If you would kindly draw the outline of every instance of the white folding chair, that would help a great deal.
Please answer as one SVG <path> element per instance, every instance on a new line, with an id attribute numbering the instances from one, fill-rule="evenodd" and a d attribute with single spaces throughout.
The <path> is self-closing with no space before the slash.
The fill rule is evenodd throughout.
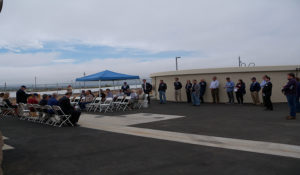
<path id="1" fill-rule="evenodd" d="M 43 123 L 49 125 L 53 126 L 53 125 L 59 121 L 59 117 L 58 120 L 55 115 L 55 113 L 52 107 L 53 106 L 47 105 L 45 106 L 44 107 L 44 112 L 46 115 L 44 120 Z"/>
<path id="2" fill-rule="evenodd" d="M 75 97 L 73 101 L 71 103 L 72 106 L 76 106 L 80 101 L 81 97 L 80 96 L 76 96 L 78 97 Z"/>
<path id="3" fill-rule="evenodd" d="M 122 102 L 124 101 L 125 97 L 123 96 L 118 96 L 116 100 L 112 102 L 113 106 L 113 110 L 114 109 L 118 110 L 119 107 Z"/>
<path id="4" fill-rule="evenodd" d="M 69 114 L 65 114 L 59 106 L 52 106 L 53 109 L 55 114 L 58 116 L 59 116 L 60 120 L 54 123 L 54 126 L 62 127 L 60 126 L 71 124 L 69 125 L 74 126 L 72 122 L 70 120 L 71 115 Z"/>
<path id="5" fill-rule="evenodd" d="M 20 120 L 26 120 L 29 116 L 30 118 L 30 111 L 27 106 L 27 105 L 23 103 L 19 103 L 18 107 L 18 111 L 20 118 Z"/>
<path id="6" fill-rule="evenodd" d="M 4 116 L 14 115 L 15 117 L 16 114 L 15 109 L 8 106 L 6 102 L 4 101 L 3 100 L 0 104 L 1 113 L 0 114 Z"/>
<path id="7" fill-rule="evenodd" d="M 106 98 L 106 100 L 102 103 L 100 103 L 100 108 L 99 110 L 101 113 L 104 109 L 104 113 L 106 113 L 109 109 L 112 113 L 113 109 L 112 111 L 112 106 L 113 98 Z"/>
<path id="8" fill-rule="evenodd" d="M 140 109 L 146 104 L 148 104 L 148 99 L 147 101 L 148 94 L 144 94 L 144 98 L 140 100 L 138 100 L 138 103 L 137 108 Z"/>
<path id="9" fill-rule="evenodd" d="M 91 106 L 92 105 L 93 105 L 97 97 L 94 97 L 92 101 L 90 101 L 92 102 L 85 105 L 87 111 L 89 111 L 89 110 Z"/>
<path id="10" fill-rule="evenodd" d="M 129 101 L 130 103 L 131 97 L 130 96 L 126 96 L 124 100 L 120 103 L 118 110 L 123 110 L 124 112 L 127 108 L 128 110 Z"/>
<path id="11" fill-rule="evenodd" d="M 97 97 L 94 101 L 90 106 L 88 110 L 89 111 L 95 110 L 94 111 L 95 113 L 98 109 L 99 107 L 100 109 L 100 106 L 102 98 L 101 97 Z"/>

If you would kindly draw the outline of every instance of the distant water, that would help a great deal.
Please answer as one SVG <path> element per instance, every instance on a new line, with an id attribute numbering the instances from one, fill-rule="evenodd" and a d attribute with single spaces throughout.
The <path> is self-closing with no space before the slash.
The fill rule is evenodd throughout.
<path id="1" fill-rule="evenodd" d="M 34 92 L 26 92 L 30 94 L 37 93 L 41 95 L 45 94 L 49 94 L 58 93 L 60 95 L 66 94 L 67 90 L 59 90 L 57 91 L 50 91 Z M 82 93 L 80 92 L 83 90 L 91 90 L 93 92 L 98 92 L 99 90 L 99 88 L 85 88 L 81 89 L 73 89 L 73 93 L 76 94 Z M 103 87 L 100 89 L 104 90 L 109 88 L 111 90 L 120 90 L 121 88 L 121 86 L 115 86 L 113 87 Z M 16 91 L 10 91 L 9 94 L 10 92 L 10 97 L 16 97 Z M 141 85 L 130 85 L 131 88 L 141 88 Z"/>

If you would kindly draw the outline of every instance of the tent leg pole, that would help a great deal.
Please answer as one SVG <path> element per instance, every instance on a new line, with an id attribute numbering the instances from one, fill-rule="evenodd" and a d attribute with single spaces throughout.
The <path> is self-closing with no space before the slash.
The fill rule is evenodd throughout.
<path id="1" fill-rule="evenodd" d="M 100 79 L 98 83 L 99 87 L 99 92 L 98 96 L 101 97 L 100 93 L 101 89 L 101 84 Z"/>

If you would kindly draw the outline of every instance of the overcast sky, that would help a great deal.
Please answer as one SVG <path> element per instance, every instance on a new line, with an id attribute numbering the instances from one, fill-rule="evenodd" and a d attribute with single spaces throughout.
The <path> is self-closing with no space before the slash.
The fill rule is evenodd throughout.
<path id="1" fill-rule="evenodd" d="M 300 64 L 300 0 L 165 0 L 28 0 L 4 0 L 4 5 L 0 17 L 0 87 L 5 81 L 9 84 L 16 83 L 20 84 L 33 82 L 34 76 L 38 76 L 38 83 L 46 83 L 67 82 L 83 75 L 83 71 L 89 74 L 94 73 L 107 69 L 114 71 L 148 77 L 150 73 L 173 70 L 175 69 L 175 56 L 181 56 L 179 63 L 179 69 L 185 69 L 215 67 L 228 67 L 237 66 L 237 59 L 240 55 L 245 63 L 255 62 L 257 66 L 274 65 L 289 65 Z"/>

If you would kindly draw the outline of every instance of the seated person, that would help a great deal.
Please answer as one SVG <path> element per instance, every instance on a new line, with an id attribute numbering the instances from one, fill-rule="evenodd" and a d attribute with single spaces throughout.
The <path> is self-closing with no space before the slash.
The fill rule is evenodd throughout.
<path id="1" fill-rule="evenodd" d="M 106 97 L 109 98 L 113 98 L 113 95 L 110 89 L 106 89 Z"/>
<path id="2" fill-rule="evenodd" d="M 70 119 L 71 123 L 75 126 L 78 126 L 77 121 L 78 123 L 79 117 L 80 119 L 81 112 L 76 110 L 75 109 L 71 104 L 70 102 L 70 98 L 72 95 L 72 93 L 71 92 L 67 92 L 62 98 L 60 98 L 58 103 L 64 113 L 68 115 L 71 115 Z"/>
<path id="3" fill-rule="evenodd" d="M 130 98 L 129 104 L 129 106 L 132 110 L 138 101 L 138 97 L 139 99 L 138 95 L 135 90 L 132 90 L 130 94 L 131 100 Z"/>
<path id="4" fill-rule="evenodd" d="M 13 108 L 15 112 L 14 115 L 17 115 L 18 113 L 17 105 L 12 104 L 9 98 L 10 94 L 9 93 L 5 93 L 3 97 L 3 102 L 5 102 L 5 107 L 12 108 Z"/>
<path id="5" fill-rule="evenodd" d="M 4 93 L 0 93 L 0 103 L 2 103 L 4 95 Z"/>
<path id="6" fill-rule="evenodd" d="M 54 93 L 53 93 L 51 97 L 51 98 L 48 99 L 48 101 L 47 105 L 51 106 L 58 105 L 58 101 L 57 100 L 58 94 Z M 49 114 L 53 114 L 55 113 L 51 110 L 49 110 L 48 112 Z"/>
<path id="7" fill-rule="evenodd" d="M 29 97 L 27 103 L 30 104 L 38 104 L 38 95 L 39 94 L 35 93 Z"/>
<path id="8" fill-rule="evenodd" d="M 132 91 L 129 89 L 124 93 L 128 96 L 130 96 L 130 95 Z"/>
<path id="9" fill-rule="evenodd" d="M 80 95 L 81 98 L 85 97 L 86 95 L 85 89 L 84 91 L 83 89 Z"/>
<path id="10" fill-rule="evenodd" d="M 122 89 L 120 89 L 118 94 L 114 97 L 114 101 L 118 99 L 117 98 L 121 96 L 124 97 L 125 95 Z"/>
<path id="11" fill-rule="evenodd" d="M 27 103 L 30 104 L 38 104 L 39 103 L 38 100 L 38 95 L 39 94 L 35 93 L 29 98 L 28 99 Z M 35 112 L 35 109 L 31 107 L 29 108 L 31 112 Z M 32 114 L 35 115 L 35 114 L 36 113 Z"/>
<path id="12" fill-rule="evenodd" d="M 49 96 L 47 94 L 43 94 L 42 99 L 39 103 L 39 105 L 44 106 L 48 104 L 48 102 Z"/>
<path id="13" fill-rule="evenodd" d="M 145 100 L 145 95 L 146 95 L 142 89 L 139 89 L 138 92 L 138 100 Z"/>
<path id="14" fill-rule="evenodd" d="M 106 94 L 104 93 L 102 89 L 100 89 L 100 94 L 98 94 L 98 97 L 101 97 L 101 101 L 104 102 L 106 98 Z"/>
<path id="15" fill-rule="evenodd" d="M 85 99 L 80 102 L 79 105 L 81 109 L 85 109 L 86 108 L 86 104 L 88 104 L 92 102 L 93 102 L 94 98 L 94 96 L 92 94 L 91 90 L 87 90 L 89 91 L 86 91 Z"/>
<path id="16" fill-rule="evenodd" d="M 58 105 L 58 101 L 57 100 L 58 94 L 57 93 L 53 93 L 51 97 L 51 98 L 48 99 L 47 105 L 54 106 L 54 105 Z"/>

